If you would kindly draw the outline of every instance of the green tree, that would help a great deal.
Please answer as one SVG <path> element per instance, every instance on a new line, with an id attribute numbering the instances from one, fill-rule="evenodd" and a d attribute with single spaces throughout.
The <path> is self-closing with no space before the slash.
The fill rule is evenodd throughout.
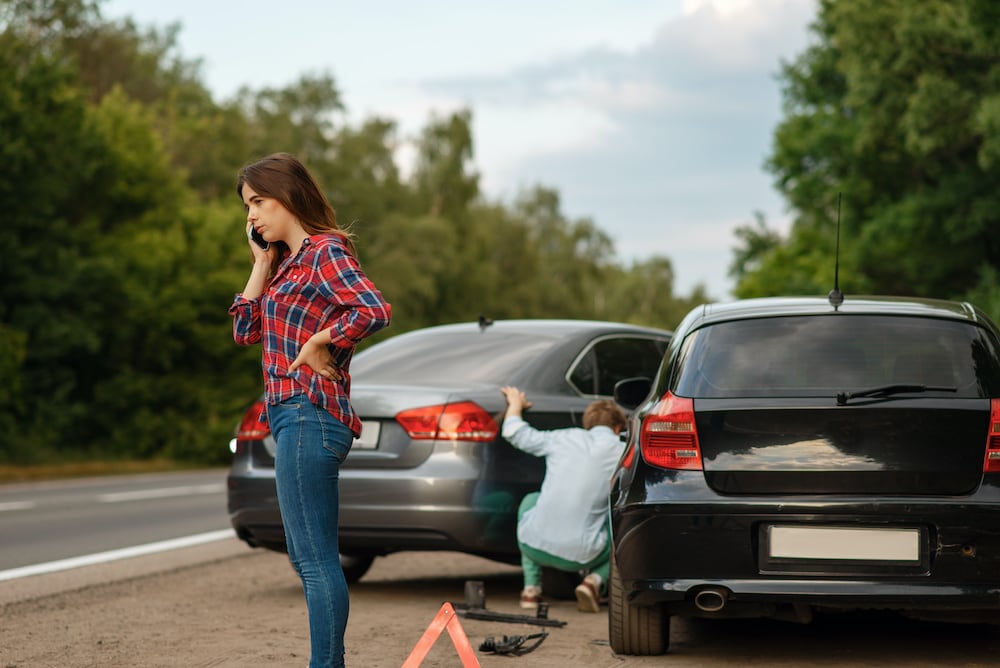
<path id="1" fill-rule="evenodd" d="M 0 348 L 0 402 L 5 416 L 0 422 L 0 454 L 16 461 L 42 460 L 58 449 L 63 459 L 94 455 L 130 457 L 170 455 L 209 461 L 225 441 L 238 413 L 236 401 L 246 402 L 260 383 L 259 372 L 231 348 L 220 357 L 220 342 L 231 338 L 225 308 L 246 268 L 232 266 L 243 242 L 238 208 L 223 221 L 208 215 L 171 161 L 156 107 L 140 103 L 115 84 L 97 98 L 81 79 L 70 42 L 89 32 L 79 3 L 14 3 L 26 10 L 4 24 L 0 43 L 0 158 L 0 193 L 7 201 L 5 227 L 10 250 L 0 268 L 0 324 L 6 344 Z M 217 237 L 200 244 L 198 234 L 222 230 L 224 224 L 230 260 L 194 275 L 185 266 L 226 247 Z M 221 288 L 220 269 L 226 271 L 224 292 Z M 70 12 L 62 19 L 48 14 L 60 11 Z"/>
<path id="2" fill-rule="evenodd" d="M 95 4 L 81 0 L 0 0 L 0 197 L 4 197 L 7 250 L 0 271 L 0 458 L 20 462 L 92 457 L 167 458 L 205 463 L 223 463 L 226 442 L 244 407 L 261 391 L 260 346 L 240 349 L 233 344 L 228 306 L 246 279 L 250 259 L 244 234 L 245 215 L 233 188 L 238 166 L 271 152 L 288 150 L 301 156 L 326 189 L 342 223 L 356 231 L 361 262 L 394 306 L 394 324 L 375 339 L 429 325 L 486 316 L 610 318 L 668 326 L 691 302 L 673 297 L 673 273 L 666 257 L 621 268 L 611 238 L 590 219 L 569 220 L 561 210 L 558 192 L 538 185 L 509 204 L 487 200 L 479 190 L 469 110 L 430 119 L 414 142 L 416 161 L 411 177 L 403 178 L 395 160 L 402 141 L 392 119 L 371 118 L 354 128 L 345 124 L 343 102 L 332 76 L 308 74 L 284 87 L 242 90 L 232 101 L 216 102 L 201 83 L 199 62 L 185 59 L 176 46 L 179 26 L 141 31 L 130 21 L 104 22 Z"/>
<path id="3" fill-rule="evenodd" d="M 48 40 L 53 29 L 62 23 L 39 12 L 29 12 L 22 2 L 2 5 L 3 28 L 0 39 L 0 147 L 0 196 L 6 201 L 4 227 L 8 249 L 0 266 L 0 326 L 11 341 L 0 350 L 0 383 L 9 389 L 5 404 L 13 408 L 17 427 L 0 435 L 0 447 L 27 457 L 52 441 L 57 428 L 51 419 L 62 420 L 55 412 L 37 411 L 37 397 L 49 398 L 52 407 L 73 390 L 73 371 L 57 363 L 77 352 L 91 350 L 95 342 L 85 318 L 70 308 L 74 287 L 63 280 L 66 262 L 72 262 L 79 233 L 71 212 L 86 209 L 88 194 L 81 181 L 90 170 L 87 157 L 93 153 L 93 140 L 85 134 L 86 103 L 74 85 L 74 70 Z M 74 25 L 77 13 L 65 22 Z"/>
<path id="4" fill-rule="evenodd" d="M 141 30 L 129 19 L 115 22 L 101 21 L 96 4 L 69 0 L 54 2 L 19 0 L 10 4 L 19 20 L 11 22 L 23 34 L 34 34 L 45 41 L 47 50 L 59 53 L 61 58 L 75 67 L 77 85 L 83 89 L 89 101 L 95 104 L 117 89 L 149 110 L 174 168 L 186 175 L 189 184 L 208 197 L 231 189 L 233 166 L 247 155 L 245 123 L 242 110 L 234 104 L 218 106 L 201 81 L 201 62 L 186 59 L 179 53 L 178 40 L 180 25 Z M 47 30 L 38 30 L 37 25 L 50 26 Z"/>
<path id="5" fill-rule="evenodd" d="M 694 307 L 710 301 L 703 286 L 696 286 L 687 298 L 674 295 L 674 272 L 671 261 L 667 257 L 655 256 L 648 259 L 633 263 L 630 267 L 615 271 L 618 275 L 609 282 L 609 289 L 607 318 L 637 324 L 670 329 L 676 327 L 684 316 Z"/>
<path id="6" fill-rule="evenodd" d="M 734 233 L 740 245 L 735 249 L 733 259 L 729 265 L 728 275 L 739 283 L 746 277 L 760 269 L 766 256 L 780 246 L 782 239 L 778 232 L 769 228 L 763 213 L 755 212 L 754 216 L 755 220 L 753 224 L 740 225 Z"/>
<path id="7" fill-rule="evenodd" d="M 485 254 L 483 230 L 472 215 L 473 208 L 479 199 L 479 176 L 473 165 L 474 150 L 471 127 L 471 111 L 462 110 L 443 117 L 433 116 L 423 130 L 416 143 L 416 157 L 412 181 L 413 197 L 407 214 L 415 216 L 415 220 L 395 219 L 398 224 L 410 225 L 418 221 L 421 228 L 433 230 L 437 246 L 428 250 L 436 255 L 433 261 L 424 254 L 424 262 L 433 277 L 434 289 L 433 299 L 422 308 L 430 322 L 449 322 L 474 318 L 481 312 L 480 297 L 487 289 L 480 267 Z M 396 236 L 394 231 L 387 240 Z"/>
<path id="8" fill-rule="evenodd" d="M 256 158 L 280 150 L 294 154 L 307 165 L 316 165 L 316 170 L 330 159 L 335 129 L 336 114 L 344 110 L 340 95 L 330 75 L 301 76 L 295 83 L 279 88 L 264 88 L 256 92 L 244 86 L 237 94 L 237 99 L 242 100 L 250 123 L 250 158 Z"/>
<path id="9" fill-rule="evenodd" d="M 965 296 L 1000 264 L 1000 238 L 993 232 L 1000 217 L 1000 197 L 994 185 L 1000 175 L 1000 141 L 1000 40 L 995 3 L 982 0 L 930 0 L 920 3 L 892 0 L 873 5 L 859 0 L 822 0 L 812 29 L 817 42 L 782 70 L 785 117 L 776 130 L 769 166 L 796 216 L 788 239 L 755 247 L 761 237 L 744 236 L 737 251 L 738 296 L 799 292 L 823 293 L 832 287 L 838 193 L 843 193 L 840 275 L 844 292 L 867 292 L 952 298 Z M 756 263 L 743 273 L 739 267 L 749 258 Z"/>
<path id="10" fill-rule="evenodd" d="M 569 220 L 562 211 L 559 193 L 549 188 L 538 186 L 521 194 L 514 205 L 515 214 L 527 224 L 529 231 L 529 242 L 537 256 L 537 272 L 535 276 L 535 287 L 539 293 L 539 309 L 550 317 L 597 318 L 599 310 L 605 309 L 608 302 L 605 292 L 615 258 L 613 241 L 589 219 Z"/>

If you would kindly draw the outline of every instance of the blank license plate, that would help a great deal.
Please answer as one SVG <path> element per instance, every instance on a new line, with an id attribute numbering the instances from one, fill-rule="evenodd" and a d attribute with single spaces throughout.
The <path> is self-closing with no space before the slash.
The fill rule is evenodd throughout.
<path id="1" fill-rule="evenodd" d="M 381 425 L 379 421 L 362 422 L 362 431 L 360 436 L 353 440 L 352 449 L 370 450 L 377 448 Z"/>
<path id="2" fill-rule="evenodd" d="M 916 529 L 851 528 L 823 527 L 773 526 L 769 528 L 769 557 L 777 559 L 805 559 L 883 561 L 918 563 L 920 559 L 920 531 Z"/>

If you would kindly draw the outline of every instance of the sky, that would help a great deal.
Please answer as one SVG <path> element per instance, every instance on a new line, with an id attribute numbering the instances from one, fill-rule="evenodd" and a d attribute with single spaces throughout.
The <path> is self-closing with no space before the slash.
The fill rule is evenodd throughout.
<path id="1" fill-rule="evenodd" d="M 792 217 L 764 166 L 782 113 L 779 71 L 812 43 L 808 27 L 815 15 L 817 0 L 285 0 L 279 2 L 256 0 L 105 0 L 100 6 L 105 19 L 131 17 L 141 28 L 179 23 L 179 54 L 186 60 L 200 59 L 202 79 L 218 101 L 231 99 L 244 84 L 254 89 L 287 85 L 310 73 L 333 76 L 353 126 L 374 115 L 396 121 L 401 139 L 414 138 L 430 120 L 467 107 L 472 112 L 474 160 L 483 194 L 492 201 L 511 203 L 519 193 L 539 185 L 559 191 L 562 212 L 572 220 L 588 218 L 613 240 L 617 260 L 625 266 L 656 256 L 668 256 L 674 268 L 676 296 L 686 296 L 699 284 L 716 300 L 731 299 L 732 281 L 727 275 L 736 241 L 732 231 L 763 213 L 770 227 L 786 232 Z M 405 142 L 397 159 L 405 173 L 409 156 Z"/>

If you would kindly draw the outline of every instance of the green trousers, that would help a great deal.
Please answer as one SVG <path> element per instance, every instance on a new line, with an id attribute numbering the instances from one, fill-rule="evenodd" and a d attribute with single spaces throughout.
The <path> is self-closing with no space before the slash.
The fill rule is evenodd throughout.
<path id="1" fill-rule="evenodd" d="M 520 551 L 524 582 L 524 586 L 541 586 L 542 578 L 542 568 L 547 567 L 568 572 L 590 572 L 595 573 L 601 577 L 601 593 L 605 594 L 610 568 L 610 551 L 611 547 L 610 524 L 606 521 L 604 529 L 607 533 L 606 545 L 603 551 L 596 557 L 587 562 L 578 562 L 567 560 L 537 549 L 518 541 Z M 524 513 L 536 505 L 539 495 L 538 491 L 526 495 L 522 500 L 518 508 L 517 516 L 519 522 Z"/>

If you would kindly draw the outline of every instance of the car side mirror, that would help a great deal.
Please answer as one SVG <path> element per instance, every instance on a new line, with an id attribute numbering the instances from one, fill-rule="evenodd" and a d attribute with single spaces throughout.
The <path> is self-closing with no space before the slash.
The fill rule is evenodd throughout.
<path id="1" fill-rule="evenodd" d="M 616 402 L 627 409 L 632 410 L 642 404 L 652 389 L 652 383 L 651 379 L 644 377 L 634 377 L 620 380 L 614 386 L 613 395 Z"/>

